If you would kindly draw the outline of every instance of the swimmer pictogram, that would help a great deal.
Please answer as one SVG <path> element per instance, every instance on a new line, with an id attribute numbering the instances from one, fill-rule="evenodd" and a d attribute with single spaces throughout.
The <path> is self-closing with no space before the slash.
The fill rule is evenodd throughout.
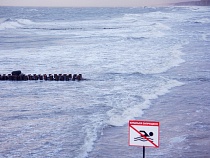
<path id="1" fill-rule="evenodd" d="M 141 130 L 138 132 L 142 133 L 143 136 L 140 135 L 139 137 L 135 137 L 134 140 L 135 141 L 148 141 L 149 140 L 153 142 L 153 140 L 152 136 L 154 135 L 153 132 L 146 133 L 148 132 Z M 146 136 L 147 139 L 145 139 Z"/>

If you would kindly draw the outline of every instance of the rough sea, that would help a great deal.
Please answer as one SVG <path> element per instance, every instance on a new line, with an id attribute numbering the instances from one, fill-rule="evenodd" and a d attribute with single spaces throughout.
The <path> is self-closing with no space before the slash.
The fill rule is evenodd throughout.
<path id="1" fill-rule="evenodd" d="M 146 148 L 146 158 L 210 158 L 210 122 L 209 118 L 210 108 L 210 7 L 168 7 L 116 8 L 43 8 L 21 7 L 0 7 L 0 74 L 9 74 L 15 70 L 20 70 L 25 74 L 82 74 L 85 81 L 0 81 L 0 158 L 117 158 L 131 158 L 142 157 L 142 147 L 129 146 L 128 139 L 129 129 L 128 124 L 129 120 L 144 120 L 160 122 L 160 148 Z"/>

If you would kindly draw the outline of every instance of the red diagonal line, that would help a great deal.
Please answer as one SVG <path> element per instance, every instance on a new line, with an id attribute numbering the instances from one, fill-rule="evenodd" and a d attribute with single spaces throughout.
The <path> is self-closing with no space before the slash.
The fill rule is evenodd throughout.
<path id="1" fill-rule="evenodd" d="M 129 126 L 138 133 L 139 133 L 141 137 L 142 137 L 148 141 L 156 147 L 159 147 L 148 138 L 143 134 L 136 129 L 131 125 Z"/>

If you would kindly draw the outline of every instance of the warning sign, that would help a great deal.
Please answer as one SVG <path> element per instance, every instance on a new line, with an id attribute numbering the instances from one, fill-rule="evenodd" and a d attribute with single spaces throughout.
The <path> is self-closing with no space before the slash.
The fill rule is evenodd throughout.
<path id="1" fill-rule="evenodd" d="M 134 120 L 130 120 L 129 123 L 129 145 L 133 146 L 137 146 L 154 147 L 159 147 L 159 122 L 145 121 Z"/>

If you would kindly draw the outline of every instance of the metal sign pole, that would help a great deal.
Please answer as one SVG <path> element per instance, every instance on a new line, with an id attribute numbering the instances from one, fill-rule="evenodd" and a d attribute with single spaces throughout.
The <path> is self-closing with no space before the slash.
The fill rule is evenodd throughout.
<path id="1" fill-rule="evenodd" d="M 143 146 L 143 158 L 145 158 L 145 146 Z"/>

